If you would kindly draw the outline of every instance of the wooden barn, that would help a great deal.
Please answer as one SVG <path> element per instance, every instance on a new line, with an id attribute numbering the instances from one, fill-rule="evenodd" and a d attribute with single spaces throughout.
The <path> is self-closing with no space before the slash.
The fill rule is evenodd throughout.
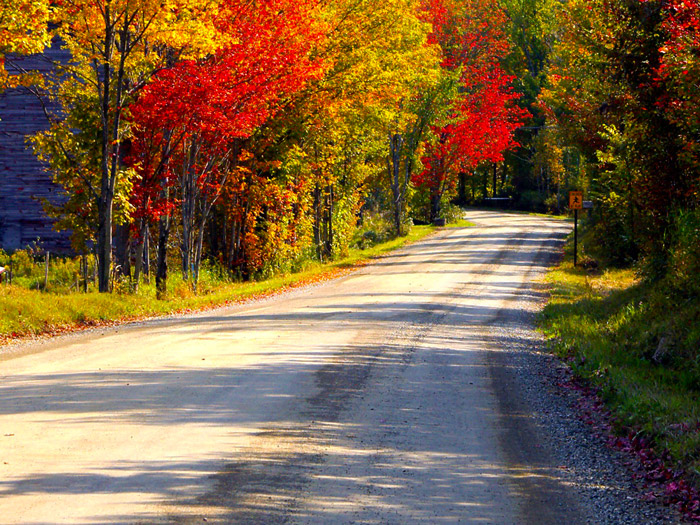
<path id="1" fill-rule="evenodd" d="M 44 166 L 37 160 L 26 140 L 28 136 L 49 126 L 41 102 L 33 95 L 23 88 L 0 93 L 0 248 L 7 250 L 22 249 L 37 241 L 42 248 L 55 252 L 70 252 L 70 244 L 67 232 L 55 232 L 52 227 L 53 221 L 45 214 L 41 203 L 41 199 L 60 200 L 62 192 L 52 181 Z M 52 61 L 68 59 L 67 54 L 56 46 L 42 55 L 23 57 L 15 62 L 26 70 L 50 71 Z"/>

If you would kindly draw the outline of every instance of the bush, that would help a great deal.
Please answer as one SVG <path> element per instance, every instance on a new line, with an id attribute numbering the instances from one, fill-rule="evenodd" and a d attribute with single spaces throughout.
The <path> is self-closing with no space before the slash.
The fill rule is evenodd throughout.
<path id="1" fill-rule="evenodd" d="M 677 292 L 689 298 L 700 299 L 700 210 L 680 212 L 676 218 L 674 231 L 675 241 L 670 251 L 666 279 L 669 286 Z"/>
<path id="2" fill-rule="evenodd" d="M 639 255 L 639 247 L 634 236 L 634 226 L 630 216 L 628 203 L 624 197 L 613 192 L 598 200 L 588 233 L 584 240 L 586 251 L 607 265 L 618 267 L 627 267 L 636 262 Z"/>
<path id="3" fill-rule="evenodd" d="M 539 192 L 534 190 L 529 191 L 524 191 L 519 197 L 516 206 L 519 210 L 538 212 L 546 212 L 545 196 Z"/>
<path id="4" fill-rule="evenodd" d="M 561 202 L 560 196 L 557 194 L 552 194 L 544 200 L 544 206 L 548 213 L 555 214 L 559 214 L 563 212 L 563 202 Z"/>
<path id="5" fill-rule="evenodd" d="M 13 278 L 25 278 L 38 277 L 39 270 L 30 251 L 31 250 L 16 250 L 10 257 L 9 261 L 11 264 L 13 274 Z"/>
<path id="6" fill-rule="evenodd" d="M 379 213 L 375 213 L 370 215 L 365 215 L 362 226 L 355 231 L 351 242 L 351 246 L 360 249 L 366 249 L 378 244 L 386 241 L 392 238 L 393 234 L 393 225 L 386 215 Z"/>
<path id="7" fill-rule="evenodd" d="M 0 249 L 0 266 L 6 267 L 10 265 L 12 272 L 12 281 L 13 285 L 29 289 L 43 289 L 45 277 L 45 261 L 46 253 L 35 245 L 22 250 L 17 250 L 10 254 Z M 50 254 L 49 261 L 48 288 L 54 291 L 68 291 L 81 279 L 80 264 L 80 257 L 69 257 Z M 94 264 L 94 259 L 91 255 L 88 259 L 90 265 Z"/>
<path id="8" fill-rule="evenodd" d="M 459 206 L 452 204 L 447 204 L 443 206 L 443 211 L 442 215 L 445 220 L 447 224 L 453 224 L 458 222 L 464 218 L 464 210 Z"/>

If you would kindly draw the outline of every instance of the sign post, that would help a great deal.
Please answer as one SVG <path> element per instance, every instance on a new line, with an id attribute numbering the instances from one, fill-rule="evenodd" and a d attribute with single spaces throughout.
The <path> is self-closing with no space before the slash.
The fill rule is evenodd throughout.
<path id="1" fill-rule="evenodd" d="M 583 193 L 580 191 L 571 191 L 569 194 L 569 208 L 574 211 L 574 217 L 575 221 L 574 230 L 574 267 L 576 267 L 577 263 L 578 227 L 577 229 L 578 219 L 578 210 L 583 209 Z"/>

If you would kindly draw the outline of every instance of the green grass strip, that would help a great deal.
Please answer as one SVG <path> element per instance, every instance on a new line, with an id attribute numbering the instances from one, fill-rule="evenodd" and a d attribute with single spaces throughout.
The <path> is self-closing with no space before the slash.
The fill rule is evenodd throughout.
<path id="1" fill-rule="evenodd" d="M 431 226 L 414 226 L 409 235 L 388 241 L 363 250 L 351 249 L 347 257 L 324 264 L 316 262 L 309 263 L 304 270 L 297 273 L 277 276 L 263 281 L 236 283 L 229 282 L 209 283 L 200 287 L 200 293 L 195 295 L 188 284 L 175 275 L 170 276 L 168 296 L 162 300 L 156 299 L 154 285 L 141 285 L 138 293 L 123 293 L 101 294 L 96 292 L 84 293 L 63 293 L 43 292 L 12 285 L 0 284 L 0 338 L 6 342 L 19 338 L 50 334 L 56 334 L 85 327 L 207 309 L 275 294 L 291 288 L 334 278 L 364 264 L 372 259 L 424 238 L 436 230 Z"/>
<path id="2" fill-rule="evenodd" d="M 692 303 L 675 304 L 661 284 L 650 286 L 640 284 L 632 270 L 607 270 L 601 273 L 588 273 L 567 261 L 549 273 L 548 280 L 551 286 L 551 298 L 540 317 L 540 325 L 558 355 L 570 362 L 576 375 L 599 388 L 605 402 L 612 411 L 618 430 L 638 432 L 650 438 L 660 453 L 669 452 L 673 468 L 680 463 L 687 471 L 700 475 L 700 376 L 695 341 L 700 308 L 696 301 Z M 666 356 L 659 353 L 668 343 L 669 349 Z"/>

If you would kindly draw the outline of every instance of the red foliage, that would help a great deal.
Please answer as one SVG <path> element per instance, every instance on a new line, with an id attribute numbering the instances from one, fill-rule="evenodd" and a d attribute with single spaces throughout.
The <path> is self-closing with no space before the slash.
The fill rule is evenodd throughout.
<path id="1" fill-rule="evenodd" d="M 514 105 L 513 101 L 519 97 L 511 87 L 512 77 L 505 74 L 498 61 L 509 49 L 507 37 L 503 31 L 505 20 L 497 5 L 489 0 L 475 0 L 465 7 L 449 6 L 442 0 L 431 0 L 425 3 L 426 14 L 435 27 L 430 41 L 440 45 L 443 51 L 443 68 L 460 71 L 460 94 L 454 104 L 450 121 L 447 125 L 431 128 L 437 140 L 428 147 L 423 161 L 425 170 L 413 178 L 415 185 L 429 187 L 434 207 L 445 191 L 455 185 L 457 172 L 471 170 L 482 161 L 501 161 L 503 152 L 517 145 L 512 136 L 527 115 L 526 111 Z"/>
<path id="2" fill-rule="evenodd" d="M 657 106 L 666 111 L 670 120 L 679 126 L 684 133 L 685 160 L 695 170 L 700 169 L 700 141 L 697 136 L 700 131 L 700 56 L 700 0 L 667 0 L 663 26 L 666 36 L 665 44 L 660 50 L 663 56 L 661 65 L 658 70 L 657 82 L 665 84 L 669 95 L 658 101 Z"/>
<path id="3" fill-rule="evenodd" d="M 231 145 L 234 141 L 247 138 L 279 109 L 285 99 L 302 88 L 308 80 L 320 74 L 322 65 L 310 57 L 310 51 L 321 36 L 308 22 L 312 1 L 267 0 L 253 4 L 245 0 L 235 0 L 227 5 L 227 16 L 218 22 L 235 43 L 203 61 L 184 61 L 160 72 L 144 89 L 137 103 L 130 108 L 135 131 L 129 163 L 138 169 L 140 178 L 134 192 L 134 202 L 141 214 L 152 218 L 167 211 L 171 205 L 160 202 L 157 197 L 165 181 L 173 180 L 175 170 L 194 169 L 199 174 L 197 181 L 203 192 L 217 191 L 217 171 L 225 159 L 235 161 Z"/>
<path id="4" fill-rule="evenodd" d="M 443 54 L 443 67 L 452 70 L 462 68 L 462 79 L 466 80 L 472 73 L 471 68 L 479 69 L 483 65 L 492 63 L 494 59 L 504 57 L 511 47 L 504 31 L 507 26 L 507 20 L 502 11 L 494 0 L 469 0 L 465 2 L 456 2 L 449 0 L 425 0 L 423 4 L 424 19 L 432 25 L 433 31 L 429 38 L 430 43 L 440 46 Z"/>

